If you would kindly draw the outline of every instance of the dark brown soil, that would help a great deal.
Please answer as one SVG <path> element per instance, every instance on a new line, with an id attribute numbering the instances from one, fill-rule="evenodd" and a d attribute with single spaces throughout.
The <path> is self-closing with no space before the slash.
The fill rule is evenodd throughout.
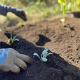
<path id="1" fill-rule="evenodd" d="M 12 27 L 1 31 L 0 34 L 0 48 L 8 48 L 12 47 L 13 48 L 22 54 L 28 55 L 33 58 L 34 61 L 32 65 L 28 64 L 28 67 L 26 71 L 20 70 L 22 71 L 18 74 L 17 74 L 10 72 L 8 73 L 0 72 L 0 80 L 80 80 L 80 19 L 78 18 L 68 18 L 67 16 L 66 20 L 65 25 L 64 27 L 60 21 L 60 18 L 58 18 L 52 21 L 47 21 L 47 20 L 32 24 L 27 24 L 23 26 L 17 27 Z M 36 56 L 33 56 L 34 51 L 35 52 L 39 54 L 40 56 L 41 52 L 47 47 L 49 47 L 50 51 L 54 54 L 49 56 L 48 57 L 48 61 L 44 63 L 45 62 L 41 62 Z M 23 34 L 19 36 L 18 37 L 20 41 L 15 43 L 14 44 L 10 46 L 7 41 L 10 36 L 10 30 L 12 30 L 14 35 L 20 32 Z"/>

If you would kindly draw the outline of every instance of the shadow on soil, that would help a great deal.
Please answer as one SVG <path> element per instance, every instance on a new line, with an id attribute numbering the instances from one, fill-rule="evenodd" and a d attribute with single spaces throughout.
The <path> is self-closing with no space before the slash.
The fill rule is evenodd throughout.
<path id="1" fill-rule="evenodd" d="M 51 41 L 51 40 L 43 35 L 39 35 L 39 39 L 37 43 L 36 41 L 36 45 L 40 46 L 44 46 L 45 44 L 46 43 Z"/>
<path id="2" fill-rule="evenodd" d="M 53 52 L 52 51 L 53 55 L 48 56 L 48 61 L 46 62 L 45 63 L 40 61 L 37 57 L 33 56 L 34 51 L 35 52 L 39 54 L 39 56 L 44 49 L 44 48 L 37 47 L 31 43 L 27 41 L 26 40 L 19 37 L 17 37 L 21 40 L 15 44 L 15 42 L 13 45 L 9 45 L 3 42 L 0 42 L 0 48 L 13 48 L 22 54 L 28 55 L 33 58 L 34 61 L 32 65 L 28 65 L 28 67 L 26 71 L 23 71 L 21 68 L 21 72 L 17 74 L 10 72 L 6 73 L 4 72 L 0 72 L 0 80 L 80 80 L 80 70 L 76 67 L 72 65 L 67 62 L 57 54 Z M 51 52 L 50 50 L 49 52 Z M 40 46 L 40 43 L 39 44 Z"/>

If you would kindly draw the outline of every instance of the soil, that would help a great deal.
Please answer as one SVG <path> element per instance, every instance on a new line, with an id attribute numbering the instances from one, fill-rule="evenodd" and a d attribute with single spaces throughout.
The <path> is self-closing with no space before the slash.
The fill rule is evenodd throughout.
<path id="1" fill-rule="evenodd" d="M 28 64 L 28 67 L 26 71 L 23 71 L 21 68 L 21 72 L 17 74 L 10 72 L 6 73 L 4 72 L 0 72 L 0 80 L 80 80 L 80 19 L 78 18 L 74 18 L 66 17 L 65 26 L 63 26 L 60 20 L 62 18 L 58 18 L 50 21 L 47 20 L 31 24 L 28 24 L 17 27 L 12 27 L 5 29 L 3 29 L 0 33 L 0 48 L 13 48 L 22 54 L 28 55 L 29 56 L 34 60 L 32 65 Z M 36 56 L 33 56 L 33 55 L 35 52 L 39 54 L 39 56 L 46 46 L 47 48 L 48 46 L 51 53 L 52 51 L 53 55 L 47 56 L 48 60 L 47 62 L 43 62 L 39 60 Z M 21 35 L 19 35 L 18 38 L 21 41 L 17 42 L 16 42 L 11 45 L 7 44 L 9 43 L 7 42 L 10 37 L 10 30 L 12 30 L 14 35 L 20 32 L 23 34 Z"/>

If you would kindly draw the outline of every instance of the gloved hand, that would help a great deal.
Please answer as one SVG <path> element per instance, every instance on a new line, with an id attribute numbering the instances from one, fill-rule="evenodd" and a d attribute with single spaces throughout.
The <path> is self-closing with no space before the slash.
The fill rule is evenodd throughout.
<path id="1" fill-rule="evenodd" d="M 15 15 L 19 17 L 25 21 L 27 20 L 25 12 L 22 10 L 15 8 L 12 7 L 11 10 L 11 12 L 15 14 Z"/>
<path id="2" fill-rule="evenodd" d="M 1 71 L 5 71 L 5 72 L 11 71 L 15 73 L 19 73 L 20 72 L 20 68 L 22 68 L 23 70 L 26 70 L 27 67 L 27 64 L 25 62 L 27 62 L 27 63 L 32 63 L 32 59 L 29 56 L 25 55 L 19 53 L 15 50 L 11 48 L 6 48 L 6 49 L 0 49 L 0 69 Z M 26 61 L 24 62 L 24 61 Z M 20 68 L 19 67 L 20 67 Z"/>

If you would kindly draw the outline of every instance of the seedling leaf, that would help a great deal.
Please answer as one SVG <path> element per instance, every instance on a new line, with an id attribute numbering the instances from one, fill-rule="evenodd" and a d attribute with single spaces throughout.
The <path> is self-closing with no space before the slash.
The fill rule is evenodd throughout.
<path id="1" fill-rule="evenodd" d="M 44 49 L 47 51 L 50 49 L 48 47 Z"/>
<path id="2" fill-rule="evenodd" d="M 32 54 L 35 55 L 39 57 L 40 59 L 40 56 L 36 53 Z"/>
<path id="3" fill-rule="evenodd" d="M 47 58 L 41 57 L 41 60 L 45 62 L 47 61 Z"/>
<path id="4" fill-rule="evenodd" d="M 19 39 L 15 39 L 15 41 L 19 41 Z"/>
<path id="5" fill-rule="evenodd" d="M 66 1 L 67 0 L 58 0 L 58 3 L 65 5 Z"/>
<path id="6" fill-rule="evenodd" d="M 43 57 L 45 57 L 46 58 L 48 53 L 45 49 L 42 53 Z"/>
<path id="7" fill-rule="evenodd" d="M 47 57 L 48 56 L 52 54 L 54 53 L 48 53 Z"/>

